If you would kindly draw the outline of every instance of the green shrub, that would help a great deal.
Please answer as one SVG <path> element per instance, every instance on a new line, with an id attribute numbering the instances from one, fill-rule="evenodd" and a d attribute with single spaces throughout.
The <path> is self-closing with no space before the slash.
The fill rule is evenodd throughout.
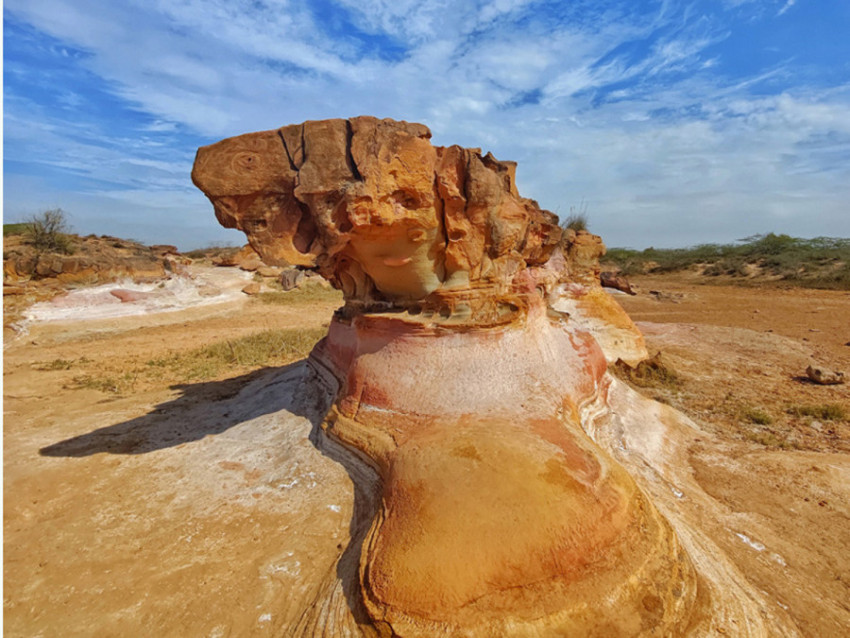
<path id="1" fill-rule="evenodd" d="M 626 275 L 647 272 L 661 273 L 683 271 L 699 265 L 704 266 L 703 273 L 708 276 L 728 276 L 739 279 L 747 274 L 749 265 L 757 266 L 764 275 L 800 286 L 815 288 L 850 289 L 850 239 L 830 238 L 801 239 L 782 234 L 769 233 L 745 238 L 734 244 L 704 244 L 682 249 L 656 249 L 651 247 L 641 251 L 622 248 L 611 248 L 605 258 Z"/>
<path id="2" fill-rule="evenodd" d="M 65 212 L 60 208 L 56 208 L 32 216 L 26 223 L 27 228 L 25 233 L 29 238 L 29 243 L 40 252 L 55 252 L 68 254 L 72 253 L 72 245 L 68 236 L 69 228 Z"/>

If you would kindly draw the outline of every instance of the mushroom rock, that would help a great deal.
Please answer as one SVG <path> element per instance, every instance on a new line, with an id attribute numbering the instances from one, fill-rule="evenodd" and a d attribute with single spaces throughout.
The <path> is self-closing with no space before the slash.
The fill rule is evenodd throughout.
<path id="1" fill-rule="evenodd" d="M 598 236 L 559 228 L 557 217 L 516 192 L 515 165 L 474 149 L 431 146 L 429 129 L 419 124 L 362 117 L 312 122 L 231 138 L 199 149 L 192 175 L 195 183 L 210 199 L 221 224 L 243 230 L 266 264 L 292 264 L 315 270 L 344 292 L 345 303 L 310 356 L 311 366 L 334 388 L 335 400 L 322 425 L 323 436 L 347 450 L 347 464 L 375 471 L 374 508 L 359 513 L 352 545 L 359 553 L 353 567 L 337 570 L 354 584 L 348 610 L 364 633 L 413 636 L 574 635 L 622 636 L 683 634 L 696 621 L 706 598 L 690 560 L 673 531 L 628 473 L 584 432 L 582 422 L 605 404 L 609 383 L 605 359 L 636 360 L 646 355 L 641 336 L 625 313 L 599 285 L 598 258 L 605 250 Z M 330 615 L 323 612 L 299 631 L 309 636 L 327 629 Z"/>

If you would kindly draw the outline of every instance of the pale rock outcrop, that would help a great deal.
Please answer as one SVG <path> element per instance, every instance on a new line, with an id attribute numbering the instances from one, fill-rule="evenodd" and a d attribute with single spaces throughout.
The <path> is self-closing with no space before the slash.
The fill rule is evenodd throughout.
<path id="1" fill-rule="evenodd" d="M 807 367 L 806 373 L 808 378 L 815 383 L 822 385 L 837 385 L 845 383 L 845 373 L 842 371 L 837 371 L 829 370 L 816 366 L 811 365 Z"/>
<path id="2" fill-rule="evenodd" d="M 293 631 L 299 635 L 345 635 L 355 627 L 370 635 L 662 636 L 683 634 L 700 624 L 706 598 L 690 560 L 673 531 L 627 472 L 584 433 L 583 423 L 605 403 L 609 382 L 606 359 L 636 360 L 646 355 L 641 336 L 627 316 L 600 286 L 598 259 L 605 249 L 598 236 L 559 228 L 557 217 L 517 194 L 514 165 L 474 149 L 431 146 L 429 129 L 421 125 L 364 117 L 314 122 L 235 137 L 198 150 L 192 180 L 209 196 L 221 224 L 241 229 L 267 264 L 294 264 L 316 270 L 344 293 L 345 302 L 309 361 L 336 397 L 322 427 L 326 437 L 344 446 L 353 477 L 370 470 L 378 477 L 352 522 L 354 562 L 341 559 L 337 573 L 347 594 L 318 601 Z"/>

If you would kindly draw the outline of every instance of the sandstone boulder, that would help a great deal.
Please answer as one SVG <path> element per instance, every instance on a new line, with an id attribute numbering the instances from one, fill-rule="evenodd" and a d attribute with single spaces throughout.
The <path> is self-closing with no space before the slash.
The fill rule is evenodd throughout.
<path id="1" fill-rule="evenodd" d="M 256 271 L 260 276 L 270 278 L 276 278 L 280 276 L 282 272 L 281 268 L 277 267 L 265 266 L 260 266 Z"/>

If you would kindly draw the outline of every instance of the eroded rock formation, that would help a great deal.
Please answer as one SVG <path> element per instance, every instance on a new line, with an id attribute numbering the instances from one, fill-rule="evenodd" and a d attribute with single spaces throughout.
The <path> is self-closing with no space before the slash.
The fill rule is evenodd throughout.
<path id="1" fill-rule="evenodd" d="M 192 179 L 211 199 L 220 223 L 243 230 L 264 261 L 312 267 L 344 292 L 345 302 L 310 361 L 332 388 L 336 399 L 322 426 L 326 435 L 346 448 L 353 475 L 369 466 L 380 479 L 353 525 L 356 562 L 337 571 L 356 592 L 346 598 L 352 626 L 382 635 L 614 635 L 621 636 L 682 634 L 699 620 L 698 581 L 690 561 L 670 527 L 624 469 L 585 434 L 582 422 L 606 403 L 606 359 L 635 362 L 646 355 L 641 336 L 627 316 L 599 285 L 598 258 L 605 250 L 597 236 L 560 229 L 555 216 L 517 193 L 514 166 L 473 149 L 431 146 L 429 130 L 422 125 L 363 117 L 315 122 L 232 138 L 199 150 Z M 344 633 L 338 614 L 316 613 L 297 629 L 301 634 Z"/>

